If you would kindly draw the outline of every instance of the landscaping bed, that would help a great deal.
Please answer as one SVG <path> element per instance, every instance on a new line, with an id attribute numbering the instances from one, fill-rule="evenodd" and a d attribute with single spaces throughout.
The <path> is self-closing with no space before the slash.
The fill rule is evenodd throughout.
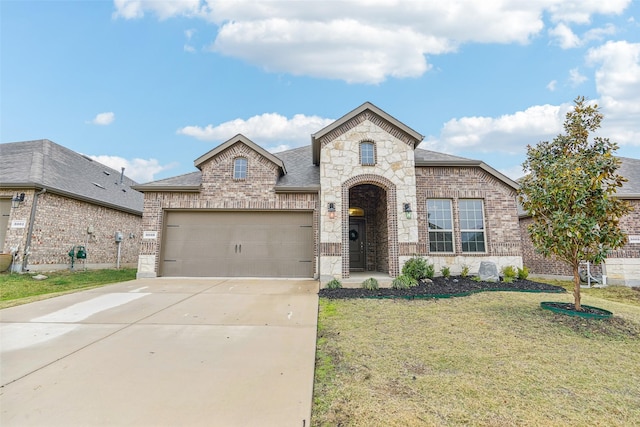
<path id="1" fill-rule="evenodd" d="M 361 298 L 403 298 L 408 299 L 431 298 L 439 298 L 468 295 L 473 293 L 487 291 L 510 291 L 529 292 L 562 293 L 567 292 L 563 287 L 527 280 L 516 280 L 512 283 L 502 282 L 487 282 L 477 281 L 469 277 L 452 276 L 448 278 L 438 277 L 433 278 L 431 282 L 427 281 L 422 281 L 416 286 L 406 289 L 381 288 L 376 290 L 371 290 L 360 288 L 321 289 L 319 293 L 320 297 L 332 299 Z"/>

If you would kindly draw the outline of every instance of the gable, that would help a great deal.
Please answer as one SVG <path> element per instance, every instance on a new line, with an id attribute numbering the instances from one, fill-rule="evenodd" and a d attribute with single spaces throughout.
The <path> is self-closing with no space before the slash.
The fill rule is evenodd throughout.
<path id="1" fill-rule="evenodd" d="M 312 146 L 313 164 L 320 165 L 321 148 L 325 145 L 367 120 L 373 123 L 397 139 L 407 144 L 414 150 L 424 137 L 420 134 L 369 102 L 366 102 L 359 107 L 312 135 Z"/>
<path id="2" fill-rule="evenodd" d="M 224 153 L 233 147 L 239 144 L 246 146 L 248 150 L 255 152 L 257 154 L 267 162 L 271 163 L 278 171 L 280 175 L 286 174 L 284 162 L 280 159 L 267 151 L 243 135 L 242 134 L 238 134 L 200 157 L 194 161 L 194 165 L 202 171 L 203 165 L 218 157 L 224 156 Z"/>

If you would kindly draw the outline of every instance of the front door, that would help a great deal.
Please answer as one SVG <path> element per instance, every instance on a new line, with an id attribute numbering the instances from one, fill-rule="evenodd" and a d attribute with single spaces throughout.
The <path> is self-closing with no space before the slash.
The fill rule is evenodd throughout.
<path id="1" fill-rule="evenodd" d="M 366 264 L 366 253 L 365 249 L 366 245 L 365 238 L 365 223 L 363 218 L 350 218 L 349 229 L 349 241 L 350 271 L 364 271 Z"/>

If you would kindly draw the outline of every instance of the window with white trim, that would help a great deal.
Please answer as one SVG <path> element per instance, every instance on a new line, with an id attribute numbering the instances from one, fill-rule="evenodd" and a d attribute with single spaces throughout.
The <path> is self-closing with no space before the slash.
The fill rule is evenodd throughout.
<path id="1" fill-rule="evenodd" d="M 430 252 L 454 252 L 452 208 L 451 200 L 445 199 L 429 199 L 427 202 L 427 209 L 429 248 Z"/>
<path id="2" fill-rule="evenodd" d="M 465 200 L 459 200 L 458 206 L 459 208 L 459 217 L 461 237 L 462 252 L 486 252 L 485 231 L 484 223 L 483 204 L 482 200 L 474 199 L 467 199 Z"/>
<path id="3" fill-rule="evenodd" d="M 233 179 L 238 180 L 245 180 L 247 177 L 247 167 L 248 163 L 247 159 L 242 157 L 237 157 L 239 158 L 234 159 L 233 168 Z"/>
<path id="4" fill-rule="evenodd" d="M 361 165 L 375 165 L 375 148 L 374 143 L 370 142 L 362 142 L 360 145 L 360 161 Z"/>

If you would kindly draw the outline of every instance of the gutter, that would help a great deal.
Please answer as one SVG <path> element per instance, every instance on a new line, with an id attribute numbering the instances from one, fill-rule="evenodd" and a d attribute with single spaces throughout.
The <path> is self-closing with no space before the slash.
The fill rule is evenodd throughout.
<path id="1" fill-rule="evenodd" d="M 47 192 L 46 188 L 42 188 L 39 193 L 34 193 L 34 197 L 31 209 L 29 224 L 26 240 L 25 247 L 23 254 L 22 267 L 22 272 L 27 270 L 28 259 L 30 252 L 30 248 L 32 237 L 36 212 L 37 208 L 37 204 L 39 196 Z"/>

